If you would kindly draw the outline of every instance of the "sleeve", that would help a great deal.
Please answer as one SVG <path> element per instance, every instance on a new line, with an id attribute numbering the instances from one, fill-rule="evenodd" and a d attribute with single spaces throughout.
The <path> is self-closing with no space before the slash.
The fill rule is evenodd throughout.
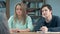
<path id="1" fill-rule="evenodd" d="M 8 21 L 9 30 L 10 28 L 11 30 L 13 21 L 13 16 L 11 16 Z"/>
<path id="2" fill-rule="evenodd" d="M 34 29 L 32 22 L 32 20 L 30 16 L 28 16 L 27 19 L 28 25 L 28 29 L 29 27 L 30 31 L 33 31 L 33 27 Z"/>
<path id="3" fill-rule="evenodd" d="M 6 14 L 1 12 L 0 15 L 0 34 L 10 34 L 9 31 L 8 26 L 8 22 L 6 16 Z"/>
<path id="4" fill-rule="evenodd" d="M 34 30 L 35 32 L 40 31 L 40 29 L 44 24 L 44 18 L 42 17 L 41 16 L 37 22 L 36 21 L 36 26 L 34 26 Z"/>
<path id="5" fill-rule="evenodd" d="M 48 28 L 48 31 L 55 32 L 60 32 L 60 18 L 58 16 L 57 20 L 56 24 L 57 22 L 57 27 L 52 28 Z"/>

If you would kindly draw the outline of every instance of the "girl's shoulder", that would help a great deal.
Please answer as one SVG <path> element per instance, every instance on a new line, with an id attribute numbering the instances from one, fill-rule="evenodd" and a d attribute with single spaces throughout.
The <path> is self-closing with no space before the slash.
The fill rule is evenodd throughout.
<path id="1" fill-rule="evenodd" d="M 14 18 L 14 16 L 10 16 L 10 18 Z"/>
<path id="2" fill-rule="evenodd" d="M 27 15 L 26 14 L 26 19 L 31 19 L 31 17 Z"/>

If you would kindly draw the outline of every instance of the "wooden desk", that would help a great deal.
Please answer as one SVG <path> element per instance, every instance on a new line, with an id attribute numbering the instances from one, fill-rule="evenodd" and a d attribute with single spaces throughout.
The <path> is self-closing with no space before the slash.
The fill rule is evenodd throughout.
<path id="1" fill-rule="evenodd" d="M 60 32 L 45 32 L 45 34 L 60 34 Z"/>
<path id="2" fill-rule="evenodd" d="M 35 32 L 21 32 L 19 33 L 15 33 L 16 34 L 38 34 Z M 15 34 L 13 33 L 11 33 L 11 34 Z"/>
<path id="3" fill-rule="evenodd" d="M 60 34 L 60 32 L 48 32 L 44 33 L 40 32 L 22 32 L 18 33 L 10 33 L 13 34 Z"/>

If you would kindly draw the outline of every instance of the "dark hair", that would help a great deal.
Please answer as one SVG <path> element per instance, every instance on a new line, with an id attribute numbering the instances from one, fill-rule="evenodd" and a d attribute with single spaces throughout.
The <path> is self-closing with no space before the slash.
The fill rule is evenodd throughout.
<path id="1" fill-rule="evenodd" d="M 52 10 L 52 9 L 51 5 L 47 4 L 46 4 L 42 6 L 41 9 L 45 7 L 46 7 L 50 10 Z"/>
<path id="2" fill-rule="evenodd" d="M 50 10 L 52 10 L 52 9 L 51 5 L 47 4 L 45 4 L 43 5 L 42 6 L 40 10 L 41 12 L 42 10 L 42 8 L 46 7 Z M 42 16 L 42 11 L 41 13 Z"/>

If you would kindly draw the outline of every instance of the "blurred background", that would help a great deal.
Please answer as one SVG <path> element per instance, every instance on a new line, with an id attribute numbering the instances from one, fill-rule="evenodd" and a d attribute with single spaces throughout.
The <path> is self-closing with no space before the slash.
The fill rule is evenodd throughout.
<path id="1" fill-rule="evenodd" d="M 2 12 L 6 13 L 7 18 L 10 19 L 8 18 L 14 14 L 14 10 L 15 4 L 23 1 L 23 2 L 27 4 L 27 14 L 32 17 L 33 23 L 37 22 L 39 18 L 41 15 L 40 11 L 39 11 L 42 5 L 46 4 L 50 4 L 52 7 L 53 11 L 53 15 L 59 16 L 60 18 L 60 0 L 0 0 L 0 12 Z"/>

